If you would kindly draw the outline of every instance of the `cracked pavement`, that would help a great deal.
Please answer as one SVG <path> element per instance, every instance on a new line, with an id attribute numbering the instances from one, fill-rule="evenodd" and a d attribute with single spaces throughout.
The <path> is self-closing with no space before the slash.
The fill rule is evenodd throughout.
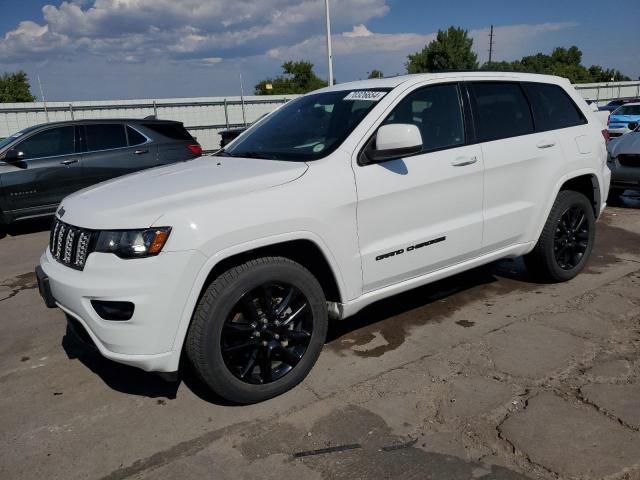
<path id="1" fill-rule="evenodd" d="M 65 337 L 64 314 L 43 307 L 31 272 L 48 240 L 43 225 L 29 225 L 0 239 L 0 478 L 22 479 L 229 478 L 345 478 L 623 479 L 640 478 L 640 197 L 629 196 L 607 210 L 598 225 L 596 247 L 586 271 L 570 283 L 544 286 L 530 281 L 520 259 L 503 261 L 377 303 L 349 320 L 332 325 L 325 349 L 310 376 L 296 389 L 276 399 L 246 407 L 231 406 L 206 392 L 187 368 L 180 382 L 167 383 L 155 376 L 102 359 Z"/>

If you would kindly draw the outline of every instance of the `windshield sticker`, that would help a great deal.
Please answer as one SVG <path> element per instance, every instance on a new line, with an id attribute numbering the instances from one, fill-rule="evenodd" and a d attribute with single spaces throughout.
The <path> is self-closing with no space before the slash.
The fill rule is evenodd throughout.
<path id="1" fill-rule="evenodd" d="M 313 147 L 313 151 L 314 153 L 318 153 L 322 151 L 324 148 L 325 147 L 323 143 L 319 143 Z"/>
<path id="2" fill-rule="evenodd" d="M 356 101 L 360 100 L 373 101 L 378 101 L 385 96 L 387 92 L 381 91 L 376 91 L 362 90 L 360 91 L 353 91 L 348 94 L 343 100 L 347 101 Z"/>

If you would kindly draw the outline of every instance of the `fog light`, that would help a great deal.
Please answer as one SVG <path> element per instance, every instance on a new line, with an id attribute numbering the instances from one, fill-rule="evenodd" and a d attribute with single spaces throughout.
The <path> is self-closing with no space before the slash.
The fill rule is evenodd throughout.
<path id="1" fill-rule="evenodd" d="M 111 301 L 91 300 L 91 304 L 99 316 L 104 320 L 117 321 L 126 321 L 131 319 L 133 315 L 135 306 L 132 302 L 120 301 Z"/>

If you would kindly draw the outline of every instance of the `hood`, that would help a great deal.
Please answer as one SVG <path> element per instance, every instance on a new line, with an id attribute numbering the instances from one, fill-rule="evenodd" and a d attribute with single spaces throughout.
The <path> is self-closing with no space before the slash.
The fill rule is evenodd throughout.
<path id="1" fill-rule="evenodd" d="M 157 219 L 170 210 L 196 204 L 201 205 L 290 182 L 304 174 L 308 167 L 306 163 L 256 159 L 205 156 L 190 161 L 173 164 L 117 178 L 77 192 L 63 200 L 64 214 L 62 220 L 73 225 L 91 229 L 119 229 L 142 228 L 152 226 Z"/>
<path id="2" fill-rule="evenodd" d="M 612 157 L 616 157 L 621 154 L 640 154 L 640 132 L 631 132 L 613 139 L 609 144 L 608 147 L 609 152 Z"/>

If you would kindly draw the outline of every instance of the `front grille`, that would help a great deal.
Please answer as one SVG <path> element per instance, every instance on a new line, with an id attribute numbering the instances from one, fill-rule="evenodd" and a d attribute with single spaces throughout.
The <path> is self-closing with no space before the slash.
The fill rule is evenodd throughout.
<path id="1" fill-rule="evenodd" d="M 618 161 L 621 166 L 628 167 L 640 167 L 640 154 L 623 154 L 618 156 Z"/>
<path id="2" fill-rule="evenodd" d="M 83 270 L 88 256 L 92 249 L 95 232 L 90 230 L 84 229 L 67 224 L 56 218 L 51 229 L 49 248 L 52 255 L 57 261 L 69 267 L 79 270 Z"/>

